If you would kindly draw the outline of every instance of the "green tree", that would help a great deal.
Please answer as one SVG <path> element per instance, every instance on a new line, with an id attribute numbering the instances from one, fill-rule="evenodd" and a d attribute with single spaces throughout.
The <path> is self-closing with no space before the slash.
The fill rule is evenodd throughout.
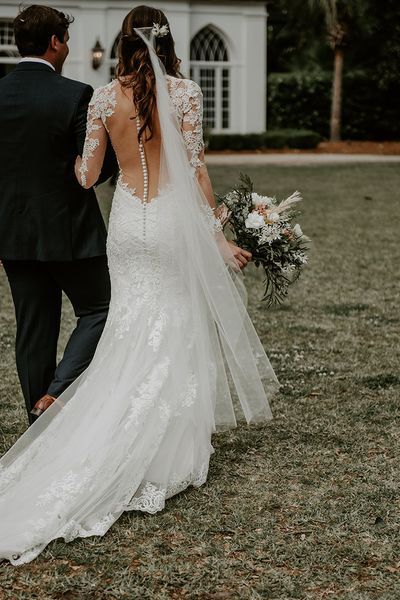
<path id="1" fill-rule="evenodd" d="M 268 18 L 268 49 L 267 58 L 269 74 L 278 72 L 283 73 L 297 71 L 305 71 L 319 70 L 330 67 L 330 52 L 321 33 L 323 29 L 323 16 L 319 10 L 311 11 L 304 7 L 304 0 L 267 0 Z"/>
<path id="2" fill-rule="evenodd" d="M 330 126 L 330 140 L 335 141 L 340 140 L 341 136 L 341 122 L 344 56 L 345 48 L 352 36 L 353 31 L 358 30 L 357 22 L 362 16 L 364 11 L 362 0 L 309 0 L 311 9 L 322 10 L 324 14 L 328 36 L 328 42 L 334 53 L 334 59 Z"/>

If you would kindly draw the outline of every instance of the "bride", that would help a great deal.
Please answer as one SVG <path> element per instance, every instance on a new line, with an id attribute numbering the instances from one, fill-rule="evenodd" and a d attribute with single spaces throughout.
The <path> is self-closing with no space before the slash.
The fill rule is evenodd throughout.
<path id="1" fill-rule="evenodd" d="M 88 369 L 61 395 L 0 460 L 0 556 L 17 566 L 35 559 L 51 540 L 103 535 L 124 511 L 135 510 L 153 513 L 164 509 L 165 500 L 191 485 L 197 487 L 206 481 L 212 448 L 210 435 L 218 429 L 237 425 L 229 384 L 233 384 L 247 423 L 262 422 L 272 418 L 267 398 L 277 385 L 276 378 L 247 313 L 240 276 L 240 258 L 224 238 L 204 160 L 202 133 L 202 94 L 197 84 L 181 77 L 168 22 L 162 11 L 140 6 L 129 13 L 123 21 L 116 80 L 96 91 L 89 107 L 84 154 L 76 160 L 76 174 L 82 186 L 90 187 L 97 181 L 109 136 L 121 167 L 109 221 L 107 253 L 112 286 L 112 295 L 108 319 L 92 362 Z M 30 498 L 30 510 L 26 511 L 26 498 Z"/>

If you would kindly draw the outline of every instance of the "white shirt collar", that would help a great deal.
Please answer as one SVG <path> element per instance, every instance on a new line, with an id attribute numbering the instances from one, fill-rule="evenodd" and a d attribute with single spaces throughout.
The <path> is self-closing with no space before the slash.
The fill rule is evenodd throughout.
<path id="1" fill-rule="evenodd" d="M 50 67 L 51 67 L 52 70 L 55 71 L 55 69 L 53 65 L 49 62 L 43 59 L 34 57 L 25 57 L 20 60 L 21 64 L 23 62 L 36 62 L 44 64 Z"/>

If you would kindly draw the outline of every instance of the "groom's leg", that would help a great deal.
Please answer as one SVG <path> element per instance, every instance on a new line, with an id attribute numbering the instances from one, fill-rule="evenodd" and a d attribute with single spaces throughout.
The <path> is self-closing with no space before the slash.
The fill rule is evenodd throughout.
<path id="1" fill-rule="evenodd" d="M 29 423 L 35 420 L 30 411 L 40 397 L 45 394 L 53 378 L 56 365 L 57 342 L 59 333 L 61 310 L 61 289 L 48 273 L 45 263 L 37 261 L 12 261 L 4 260 L 3 263 L 9 282 L 15 308 L 17 326 L 16 343 L 16 360 L 18 373 L 28 413 Z"/>
<path id="2" fill-rule="evenodd" d="M 110 282 L 106 256 L 97 257 L 60 263 L 50 263 L 49 267 L 53 276 L 70 300 L 77 318 L 77 324 L 66 346 L 63 357 L 57 367 L 53 380 L 46 392 L 52 396 L 58 397 L 88 366 L 92 359 L 107 318 L 110 296 Z"/>

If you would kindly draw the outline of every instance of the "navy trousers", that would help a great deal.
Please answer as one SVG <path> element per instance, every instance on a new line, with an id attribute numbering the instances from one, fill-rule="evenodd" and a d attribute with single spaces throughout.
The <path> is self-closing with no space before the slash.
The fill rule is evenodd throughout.
<path id="1" fill-rule="evenodd" d="M 3 263 L 10 286 L 15 309 L 17 327 L 16 342 L 16 364 L 30 423 L 36 419 L 29 412 L 40 397 L 47 393 L 57 398 L 90 364 L 106 321 L 110 298 L 110 282 L 106 256 L 95 257 L 65 262 L 50 262 L 15 260 L 4 260 Z M 65 349 L 62 360 L 57 364 L 57 346 L 60 328 L 62 292 L 66 294 L 72 304 L 77 321 Z"/>

